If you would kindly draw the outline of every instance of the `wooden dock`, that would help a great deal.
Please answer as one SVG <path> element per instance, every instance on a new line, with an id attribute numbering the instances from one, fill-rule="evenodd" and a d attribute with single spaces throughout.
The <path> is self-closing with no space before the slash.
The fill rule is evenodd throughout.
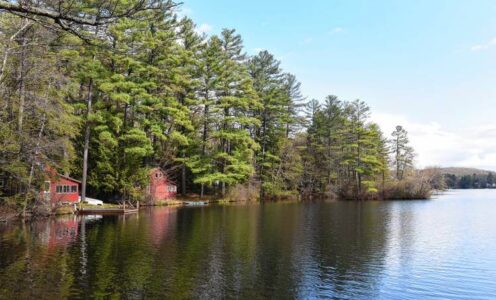
<path id="1" fill-rule="evenodd" d="M 138 202 L 135 207 L 132 203 L 127 204 L 124 201 L 121 206 L 117 207 L 108 208 L 98 207 L 85 208 L 81 207 L 77 209 L 77 213 L 81 215 L 116 215 L 129 214 L 138 213 L 139 211 L 140 206 L 139 202 Z"/>
<path id="2" fill-rule="evenodd" d="M 78 214 L 83 215 L 110 215 L 115 214 L 113 215 L 120 214 L 127 214 L 138 213 L 139 209 L 134 209 L 114 208 L 81 208 L 83 209 L 78 209 Z"/>

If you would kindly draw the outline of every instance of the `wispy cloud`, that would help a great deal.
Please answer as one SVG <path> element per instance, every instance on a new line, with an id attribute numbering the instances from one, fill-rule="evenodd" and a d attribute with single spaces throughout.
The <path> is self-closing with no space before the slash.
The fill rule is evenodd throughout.
<path id="1" fill-rule="evenodd" d="M 410 142 L 417 152 L 416 162 L 419 167 L 436 166 L 442 166 L 473 167 L 485 169 L 496 170 L 496 125 L 491 124 L 468 127 L 462 130 L 454 131 L 449 130 L 443 127 L 437 122 L 429 122 L 423 123 L 415 122 L 403 116 L 384 113 L 373 113 L 372 118 L 374 122 L 378 123 L 386 136 L 390 136 L 396 125 L 402 125 L 409 133 Z"/>
<path id="2" fill-rule="evenodd" d="M 343 33 L 345 30 L 344 28 L 340 27 L 335 27 L 333 28 L 329 31 L 329 35 L 330 33 L 331 35 Z"/>
<path id="3" fill-rule="evenodd" d="M 207 34 L 212 31 L 213 27 L 209 24 L 207 23 L 203 23 L 196 28 L 196 32 L 199 34 Z"/>
<path id="4" fill-rule="evenodd" d="M 493 38 L 487 42 L 482 44 L 478 44 L 471 47 L 471 51 L 477 51 L 486 50 L 492 47 L 495 47 L 496 45 L 496 37 Z"/>

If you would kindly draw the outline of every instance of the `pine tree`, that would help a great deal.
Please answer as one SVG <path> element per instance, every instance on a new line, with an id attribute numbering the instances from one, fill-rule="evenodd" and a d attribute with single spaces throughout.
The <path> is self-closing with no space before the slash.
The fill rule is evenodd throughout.
<path id="1" fill-rule="evenodd" d="M 389 156 L 392 151 L 396 180 L 403 180 L 413 168 L 413 152 L 404 129 L 398 126 L 389 145 L 376 124 L 370 122 L 368 105 L 361 101 L 347 102 L 330 95 L 321 103 L 315 99 L 304 105 L 300 84 L 294 75 L 284 72 L 272 54 L 264 50 L 251 58 L 245 54 L 241 36 L 232 29 L 224 29 L 220 35 L 208 37 L 197 33 L 194 22 L 187 18 L 178 20 L 173 9 L 177 4 L 171 1 L 93 1 L 84 5 L 76 1 L 57 1 L 23 5 L 28 17 L 4 14 L 0 16 L 0 154 L 0 177 L 7 173 L 17 184 L 15 193 L 22 195 L 21 207 L 25 209 L 36 196 L 44 175 L 43 166 L 52 166 L 65 173 L 74 172 L 83 179 L 82 198 L 88 193 L 108 199 L 130 199 L 144 197 L 150 167 L 162 167 L 172 179 L 180 177 L 181 192 L 199 191 L 201 196 L 214 193 L 224 194 L 239 184 L 260 184 L 260 199 L 294 195 L 298 193 L 338 195 L 356 198 L 377 198 L 381 186 L 384 194 L 388 173 Z M 43 4 L 59 16 L 37 15 L 36 6 Z M 493 177 L 470 177 L 470 182 L 483 186 L 490 183 Z M 52 24 L 58 18 L 63 23 Z"/>
<path id="2" fill-rule="evenodd" d="M 283 77 L 283 82 L 286 99 L 286 111 L 286 138 L 290 138 L 290 135 L 294 134 L 301 129 L 304 125 L 305 120 L 303 115 L 301 114 L 303 109 L 306 103 L 302 102 L 306 99 L 301 95 L 301 83 L 297 81 L 296 77 L 292 74 L 286 73 Z"/>
<path id="3" fill-rule="evenodd" d="M 194 111 L 199 105 L 199 101 L 197 98 L 197 93 L 199 82 L 199 56 L 203 47 L 204 38 L 195 32 L 195 25 L 191 19 L 183 18 L 179 24 L 179 43 L 183 46 L 179 48 L 179 69 L 181 72 L 180 80 L 178 82 L 179 89 L 177 93 L 178 102 L 189 110 L 188 114 L 191 121 L 191 127 L 187 126 L 183 126 L 179 128 L 180 132 L 187 137 L 188 142 L 183 144 L 179 145 L 178 154 L 175 161 L 180 163 L 181 193 L 186 196 L 187 188 L 187 166 L 192 154 L 194 154 L 196 145 L 195 141 L 196 137 L 196 132 L 200 126 L 198 115 Z"/>
<path id="4" fill-rule="evenodd" d="M 376 125 L 367 124 L 370 109 L 363 101 L 357 100 L 348 104 L 346 108 L 346 113 L 348 114 L 345 134 L 346 138 L 345 146 L 347 150 L 346 151 L 344 163 L 348 170 L 348 182 L 354 184 L 354 196 L 357 200 L 361 195 L 365 186 L 365 191 L 377 191 L 373 186 L 374 183 L 372 179 L 380 170 L 381 161 L 378 159 L 377 146 L 380 140 L 380 135 Z"/>
<path id="5" fill-rule="evenodd" d="M 220 76 L 222 65 L 222 41 L 217 37 L 213 35 L 204 46 L 200 54 L 199 61 L 199 71 L 198 94 L 200 111 L 200 120 L 201 120 L 197 152 L 192 154 L 187 164 L 195 176 L 194 182 L 201 185 L 200 196 L 204 197 L 205 185 L 211 185 L 218 179 L 209 175 L 215 173 L 215 168 L 214 161 L 211 154 L 213 153 L 216 146 L 211 143 L 211 134 L 214 129 L 213 126 L 217 123 L 218 109 L 215 105 L 217 102 L 217 92 L 220 86 Z"/>
<path id="6" fill-rule="evenodd" d="M 57 50 L 52 43 L 60 39 L 60 36 L 28 20 L 17 17 L 1 15 L 2 31 L 8 38 L 3 37 L 3 50 L 0 83 L 0 117 L 2 141 L 0 145 L 0 174 L 6 175 L 14 181 L 16 191 L 21 197 L 20 205 L 24 215 L 31 201 L 39 197 L 38 191 L 44 179 L 46 167 L 53 167 L 67 172 L 73 156 L 73 148 L 70 140 L 74 135 L 73 128 L 76 128 L 78 119 L 74 117 L 72 109 L 64 100 L 65 93 L 69 87 L 66 83 L 66 79 L 61 71 L 61 66 L 56 56 Z M 18 51 L 16 56 L 14 50 Z"/>
<path id="7" fill-rule="evenodd" d="M 221 184 L 223 196 L 225 192 L 225 186 L 245 182 L 253 173 L 253 151 L 259 147 L 248 133 L 247 128 L 258 126 L 259 123 L 257 119 L 248 115 L 250 110 L 259 106 L 258 98 L 253 88 L 252 81 L 244 64 L 245 56 L 242 52 L 243 48 L 241 36 L 236 34 L 234 30 L 224 29 L 221 34 L 222 50 L 222 70 L 220 77 L 217 105 L 220 111 L 219 122 L 220 126 L 212 137 L 219 139 L 219 146 L 216 155 L 217 165 L 221 167 L 212 175 Z"/>
<path id="8" fill-rule="evenodd" d="M 260 127 L 253 132 L 255 140 L 260 146 L 260 150 L 256 154 L 256 162 L 257 176 L 261 184 L 260 193 L 260 197 L 263 201 L 266 195 L 266 191 L 270 192 L 270 175 L 274 170 L 279 159 L 276 155 L 280 144 L 279 141 L 285 137 L 287 120 L 287 109 L 288 99 L 284 89 L 283 74 L 280 68 L 280 62 L 275 59 L 272 54 L 266 51 L 262 51 L 256 56 L 251 58 L 248 62 L 248 69 L 253 81 L 254 88 L 260 100 L 261 104 L 260 108 L 255 108 L 253 113 L 260 123 Z"/>
<path id="9" fill-rule="evenodd" d="M 402 180 L 405 174 L 409 169 L 413 168 L 413 163 L 414 155 L 413 148 L 409 146 L 409 142 L 408 135 L 407 131 L 401 126 L 397 126 L 395 130 L 392 134 L 391 146 L 394 159 L 394 163 L 396 171 L 396 177 L 398 180 Z"/>

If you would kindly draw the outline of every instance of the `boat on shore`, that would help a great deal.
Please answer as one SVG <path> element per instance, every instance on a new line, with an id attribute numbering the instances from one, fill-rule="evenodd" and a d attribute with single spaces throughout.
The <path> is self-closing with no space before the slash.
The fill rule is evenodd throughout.
<path id="1" fill-rule="evenodd" d="M 209 201 L 183 201 L 184 205 L 189 206 L 205 206 L 209 204 Z"/>
<path id="2" fill-rule="evenodd" d="M 140 208 L 140 203 L 138 202 L 135 204 L 130 203 L 122 202 L 122 204 L 118 206 L 110 207 L 106 207 L 103 205 L 93 205 L 90 207 L 81 207 L 77 208 L 77 214 L 84 215 L 95 215 L 118 214 L 127 214 L 138 213 Z"/>
<path id="3" fill-rule="evenodd" d="M 82 208 L 77 210 L 78 215 L 97 215 L 116 214 L 129 214 L 136 213 L 140 210 L 139 209 L 135 209 L 115 208 Z"/>

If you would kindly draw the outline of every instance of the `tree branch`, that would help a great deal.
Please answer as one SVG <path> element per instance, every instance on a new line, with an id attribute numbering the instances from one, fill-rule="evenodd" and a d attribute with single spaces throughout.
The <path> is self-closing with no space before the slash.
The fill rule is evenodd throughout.
<path id="1" fill-rule="evenodd" d="M 0 0 L 0 9 L 8 12 L 45 17 L 54 20 L 58 25 L 62 21 L 68 22 L 80 25 L 97 26 L 111 23 L 120 18 L 127 17 L 131 17 L 140 12 L 148 10 L 160 10 L 158 9 L 168 10 L 172 9 L 182 4 L 171 1 L 164 2 L 160 1 L 151 1 L 151 3 L 145 0 L 137 1 L 139 2 L 120 13 L 115 13 L 115 10 L 109 11 L 107 15 L 97 15 L 89 17 L 81 17 L 74 14 L 66 13 L 34 5 L 26 5 L 16 2 L 11 2 Z"/>
<path id="2" fill-rule="evenodd" d="M 58 12 L 44 8 L 36 6 L 29 5 L 24 5 L 17 3 L 13 3 L 5 1 L 0 1 L 0 10 L 4 10 L 10 12 L 15 12 L 46 17 L 55 20 L 60 20 L 60 19 L 74 22 L 83 25 L 87 25 L 94 26 L 98 25 L 96 19 L 97 18 L 84 18 L 76 16 L 68 15 L 64 15 Z"/>

